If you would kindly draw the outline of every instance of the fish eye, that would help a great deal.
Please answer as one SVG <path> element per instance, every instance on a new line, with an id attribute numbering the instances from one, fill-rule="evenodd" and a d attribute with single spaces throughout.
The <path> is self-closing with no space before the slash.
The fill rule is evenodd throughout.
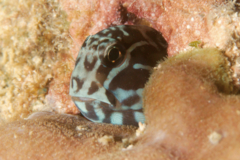
<path id="1" fill-rule="evenodd" d="M 103 45 L 99 45 L 98 48 L 98 53 L 99 59 L 100 59 L 103 66 L 106 67 L 113 68 L 121 66 L 124 62 L 126 58 L 126 50 L 124 46 L 122 44 L 118 43 L 112 43 L 107 46 Z"/>
<path id="2" fill-rule="evenodd" d="M 112 46 L 114 47 L 109 48 L 107 52 L 107 57 L 110 62 L 114 63 L 119 59 L 121 58 L 122 54 L 121 50 L 117 47 L 116 46 Z"/>

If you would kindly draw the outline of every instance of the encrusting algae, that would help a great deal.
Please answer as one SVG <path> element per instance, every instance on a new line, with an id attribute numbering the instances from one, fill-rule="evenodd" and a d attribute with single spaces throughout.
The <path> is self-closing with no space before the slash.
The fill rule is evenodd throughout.
<path id="1" fill-rule="evenodd" d="M 54 67 L 57 61 L 63 61 L 64 57 L 69 57 L 69 49 L 71 46 L 70 39 L 68 32 L 69 23 L 67 21 L 67 16 L 56 1 L 52 0 L 40 0 L 36 1 L 32 0 L 23 0 L 25 1 L 14 0 L 8 1 L 2 0 L 0 4 L 0 67 L 0 124 L 6 121 L 10 121 L 26 117 L 30 112 L 45 108 L 47 110 L 51 110 L 51 108 L 45 107 L 45 96 L 48 92 L 48 83 L 57 75 L 54 72 Z M 58 69 L 67 72 L 72 72 L 65 69 L 68 64 L 64 66 L 59 66 Z"/>

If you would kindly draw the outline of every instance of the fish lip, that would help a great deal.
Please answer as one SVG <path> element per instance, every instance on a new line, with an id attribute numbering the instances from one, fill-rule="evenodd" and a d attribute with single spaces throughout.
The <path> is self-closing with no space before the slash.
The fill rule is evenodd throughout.
<path id="1" fill-rule="evenodd" d="M 75 101 L 81 102 L 90 103 L 98 99 L 83 97 L 78 97 L 72 96 L 72 100 Z M 110 108 L 114 109 L 115 110 L 121 110 L 122 108 L 121 109 L 121 104 L 116 98 L 117 101 L 115 102 L 117 102 L 115 106 L 109 103 L 103 102 L 100 103 L 104 104 Z"/>
<path id="2" fill-rule="evenodd" d="M 95 100 L 96 100 L 96 99 L 84 97 L 73 97 L 72 95 L 72 100 L 82 102 L 91 102 Z"/>

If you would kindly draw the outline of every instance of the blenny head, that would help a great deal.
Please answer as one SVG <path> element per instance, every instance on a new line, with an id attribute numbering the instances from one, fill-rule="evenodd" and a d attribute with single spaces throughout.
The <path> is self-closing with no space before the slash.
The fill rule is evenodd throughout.
<path id="1" fill-rule="evenodd" d="M 77 58 L 74 70 L 73 69 L 70 85 L 70 94 L 74 102 L 84 116 L 94 122 L 99 122 L 117 124 L 136 125 L 140 122 L 144 123 L 145 119 L 142 106 L 142 94 L 144 86 L 148 79 L 151 71 L 154 66 L 167 55 L 167 43 L 160 33 L 154 29 L 147 26 L 127 25 L 110 27 L 95 34 L 87 37 L 80 50 Z"/>

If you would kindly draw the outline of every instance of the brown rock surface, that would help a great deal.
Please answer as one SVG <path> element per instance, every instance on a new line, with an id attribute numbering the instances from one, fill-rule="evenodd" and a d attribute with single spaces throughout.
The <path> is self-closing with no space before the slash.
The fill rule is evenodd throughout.
<path id="1" fill-rule="evenodd" d="M 158 160 L 176 159 L 185 160 L 197 160 L 204 159 L 215 160 L 236 159 L 240 157 L 239 146 L 239 137 L 240 129 L 239 125 L 240 117 L 240 97 L 229 93 L 234 92 L 229 74 L 229 67 L 226 59 L 221 52 L 215 49 L 197 49 L 190 52 L 181 54 L 175 57 L 170 58 L 164 62 L 154 71 L 149 82 L 146 86 L 144 104 L 147 123 L 146 128 L 142 127 L 137 131 L 142 133 L 134 139 L 135 128 L 133 127 L 94 123 L 77 116 L 67 115 L 60 115 L 46 112 L 34 114 L 27 119 L 18 122 L 14 122 L 1 126 L 0 131 L 0 158 L 5 159 L 70 159 L 132 159 L 145 160 L 143 159 Z"/>
<path id="2" fill-rule="evenodd" d="M 163 146 L 167 150 L 171 150 L 173 156 L 182 159 L 207 159 L 211 160 L 218 159 L 236 159 L 240 157 L 239 147 L 240 133 L 240 127 L 239 123 L 240 119 L 240 97 L 236 95 L 226 94 L 231 92 L 231 78 L 228 77 L 226 61 L 219 51 L 205 49 L 204 50 L 194 51 L 180 57 L 172 58 L 161 64 L 161 68 L 153 73 L 149 82 L 145 89 L 145 112 L 148 126 L 146 131 L 142 138 L 142 145 L 149 143 L 155 146 Z"/>
<path id="3" fill-rule="evenodd" d="M 114 126 L 110 124 L 98 124 L 90 122 L 79 116 L 54 114 L 49 112 L 41 112 L 32 116 L 28 119 L 10 123 L 10 124 L 0 126 L 0 159 L 71 159 L 90 159 L 95 156 L 98 156 L 104 153 L 106 154 L 117 150 L 123 146 L 121 140 L 129 136 L 135 132 L 135 127 L 129 126 Z M 108 140 L 106 136 L 112 136 L 112 139 Z M 100 137 L 104 140 L 99 141 Z"/>

